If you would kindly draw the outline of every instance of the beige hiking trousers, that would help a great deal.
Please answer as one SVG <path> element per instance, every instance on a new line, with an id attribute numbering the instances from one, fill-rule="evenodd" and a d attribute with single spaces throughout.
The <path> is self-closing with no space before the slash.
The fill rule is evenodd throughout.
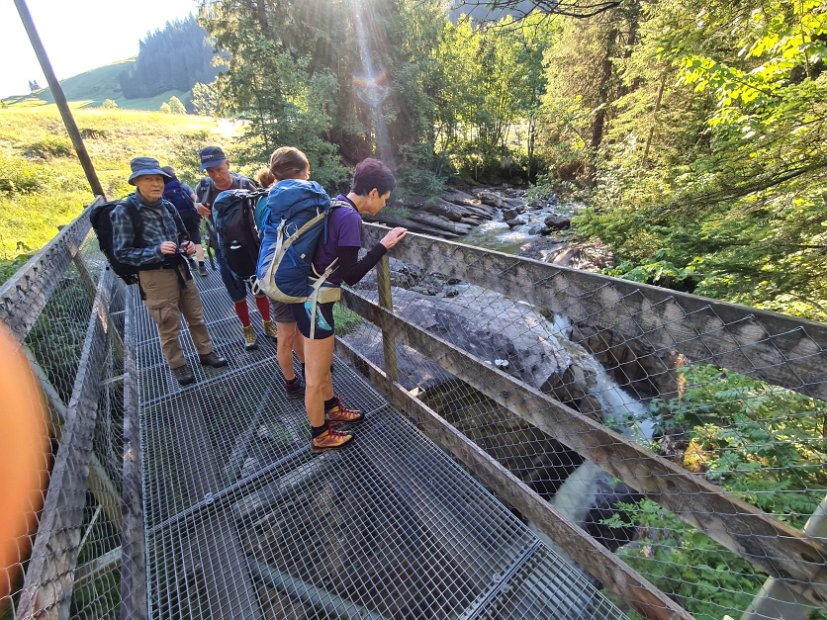
<path id="1" fill-rule="evenodd" d="M 203 309 L 198 291 L 193 280 L 186 280 L 186 288 L 181 287 L 175 271 L 170 269 L 139 271 L 140 284 L 145 296 L 144 303 L 157 326 L 163 354 L 170 368 L 177 368 L 186 364 L 179 338 L 180 326 L 180 317 L 182 313 L 188 324 L 190 333 L 199 355 L 209 354 L 213 348 L 204 319 Z"/>

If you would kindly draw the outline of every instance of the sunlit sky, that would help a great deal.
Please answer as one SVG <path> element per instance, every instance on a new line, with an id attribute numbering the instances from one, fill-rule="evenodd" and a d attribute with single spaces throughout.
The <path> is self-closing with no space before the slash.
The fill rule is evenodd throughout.
<path id="1" fill-rule="evenodd" d="M 150 32 L 162 28 L 167 21 L 183 18 L 197 10 L 197 0 L 52 0 L 27 0 L 27 5 L 58 80 L 74 76 L 87 70 L 137 55 L 140 41 Z M 29 93 L 28 80 L 35 79 L 43 88 L 47 85 L 13 0 L 0 0 L 0 97 Z"/>

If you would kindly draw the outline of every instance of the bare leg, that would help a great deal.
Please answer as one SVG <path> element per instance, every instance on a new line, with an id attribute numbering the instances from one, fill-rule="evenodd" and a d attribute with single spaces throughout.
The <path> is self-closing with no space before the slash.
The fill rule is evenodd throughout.
<path id="1" fill-rule="evenodd" d="M 304 351 L 306 356 L 305 371 L 306 386 L 305 393 L 305 402 L 307 413 L 311 426 L 320 427 L 325 423 L 325 416 L 324 405 L 325 401 L 333 398 L 333 390 L 332 377 L 330 370 L 333 354 L 335 341 L 334 336 L 319 340 L 304 338 Z"/>
<path id="2" fill-rule="evenodd" d="M 296 323 L 283 323 L 277 322 L 277 359 L 285 380 L 290 381 L 296 378 L 296 374 L 292 356 L 292 352 L 296 349 L 299 360 L 303 362 L 303 339 L 298 331 Z"/>
<path id="3" fill-rule="evenodd" d="M 204 261 L 204 250 L 201 244 L 195 244 L 195 253 L 197 261 L 202 262 Z"/>

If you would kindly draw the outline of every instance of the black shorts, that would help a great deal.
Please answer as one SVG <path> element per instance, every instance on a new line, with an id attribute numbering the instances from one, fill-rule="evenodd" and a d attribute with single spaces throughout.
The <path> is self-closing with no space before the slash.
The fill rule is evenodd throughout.
<path id="1" fill-rule="evenodd" d="M 271 315 L 277 323 L 295 323 L 295 319 L 290 305 L 285 303 L 271 300 L 270 304 L 271 306 Z"/>
<path id="2" fill-rule="evenodd" d="M 335 328 L 333 310 L 334 302 L 319 304 L 316 307 L 315 326 L 315 332 L 312 339 L 319 340 L 333 336 Z M 296 321 L 299 332 L 306 338 L 311 338 L 310 331 L 311 324 L 312 302 L 290 304 L 290 308 Z"/>
<path id="3" fill-rule="evenodd" d="M 180 214 L 181 218 L 185 226 L 191 241 L 196 244 L 200 244 L 201 242 L 200 226 L 201 222 L 201 216 L 196 212 L 192 211 L 188 211 Z"/>

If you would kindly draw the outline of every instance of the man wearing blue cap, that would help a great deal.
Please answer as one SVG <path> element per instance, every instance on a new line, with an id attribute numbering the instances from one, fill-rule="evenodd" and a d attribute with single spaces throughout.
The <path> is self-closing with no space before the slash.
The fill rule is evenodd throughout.
<path id="1" fill-rule="evenodd" d="M 156 159 L 149 157 L 135 157 L 130 163 L 132 173 L 127 181 L 137 189 L 114 208 L 111 215 L 114 253 L 119 261 L 139 267 L 139 282 L 144 303 L 157 326 L 163 354 L 176 380 L 183 386 L 196 381 L 185 360 L 179 338 L 181 313 L 186 320 L 202 365 L 216 368 L 226 366 L 228 361 L 216 353 L 205 325 L 201 301 L 185 258 L 196 250 L 188 238 L 185 226 L 174 206 L 163 198 L 165 182 L 170 178 Z M 128 209 L 135 209 L 141 218 L 142 230 L 137 236 Z"/>
<path id="2" fill-rule="evenodd" d="M 195 189 L 197 199 L 196 208 L 200 215 L 207 218 L 212 225 L 211 208 L 217 196 L 223 191 L 236 189 L 257 190 L 257 185 L 248 178 L 230 171 L 230 164 L 220 146 L 206 146 L 199 153 L 201 171 L 206 170 L 208 177 L 203 179 Z M 246 350 L 253 350 L 257 348 L 256 337 L 252 326 L 246 297 L 247 293 L 247 286 L 244 280 L 236 276 L 229 268 L 216 247 L 216 260 L 218 261 L 222 280 L 234 304 L 234 309 L 242 325 Z M 265 334 L 269 337 L 276 339 L 277 330 L 270 317 L 269 299 L 261 293 L 255 297 L 256 304 L 263 321 Z"/>

